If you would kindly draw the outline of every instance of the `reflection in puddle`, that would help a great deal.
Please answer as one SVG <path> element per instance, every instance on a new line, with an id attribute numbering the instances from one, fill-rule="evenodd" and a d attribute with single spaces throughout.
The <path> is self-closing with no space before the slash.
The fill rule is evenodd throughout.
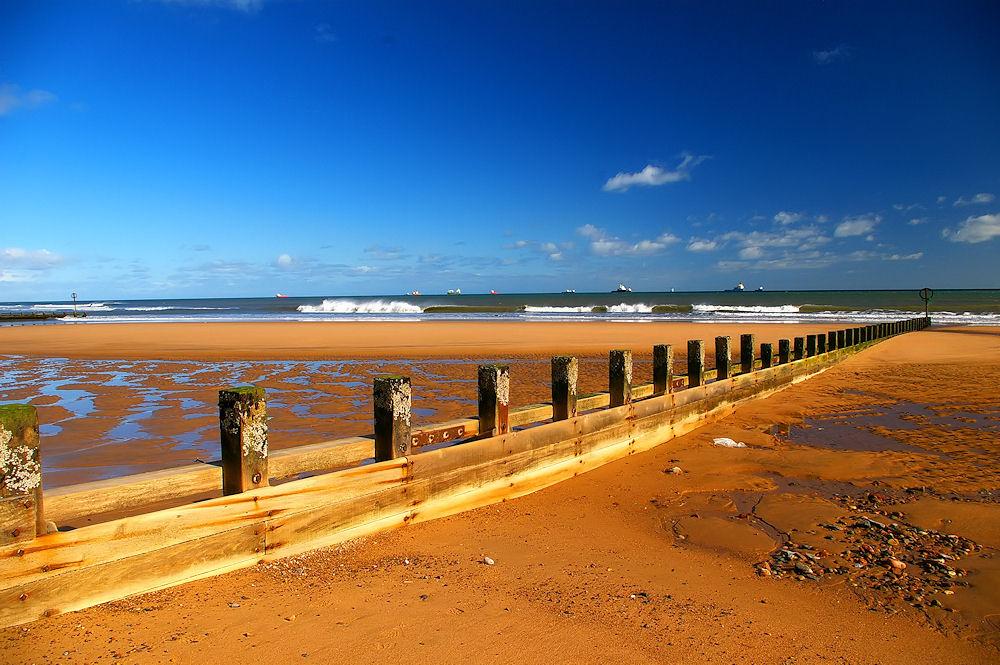
<path id="1" fill-rule="evenodd" d="M 904 443 L 883 432 L 887 431 L 913 431 L 929 426 L 941 427 L 946 429 L 969 428 L 993 432 L 1000 431 L 1000 420 L 992 413 L 976 413 L 963 410 L 954 405 L 929 405 L 910 402 L 899 402 L 894 404 L 882 405 L 807 418 L 799 425 L 778 424 L 769 429 L 772 435 L 788 442 L 836 450 L 913 452 L 946 456 L 942 453 Z"/>

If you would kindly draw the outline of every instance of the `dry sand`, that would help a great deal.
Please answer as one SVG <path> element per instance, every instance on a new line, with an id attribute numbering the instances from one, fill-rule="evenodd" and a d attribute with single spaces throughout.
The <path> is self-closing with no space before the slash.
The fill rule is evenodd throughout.
<path id="1" fill-rule="evenodd" d="M 97 359 L 172 359 L 195 360 L 413 358 L 516 356 L 540 356 L 557 354 L 604 355 L 611 347 L 645 351 L 657 343 L 683 344 L 689 339 L 757 332 L 763 342 L 834 329 L 839 326 L 831 321 L 826 328 L 802 324 L 739 324 L 566 322 L 469 321 L 461 322 L 414 321 L 408 322 L 324 322 L 73 324 L 0 327 L 0 349 L 2 353 L 34 356 Z"/>
<path id="2" fill-rule="evenodd" d="M 1000 659 L 1000 565 L 998 561 L 1000 418 L 1000 330 L 930 330 L 892 339 L 773 397 L 746 405 L 722 422 L 524 498 L 321 551 L 0 632 L 0 660 L 11 662 L 233 662 L 266 663 L 338 662 L 627 663 L 717 662 L 986 663 Z M 783 545 L 809 563 L 817 579 L 792 572 L 779 577 L 756 574 Z M 918 561 L 944 553 L 954 576 L 923 571 Z M 731 449 L 710 445 L 720 435 L 747 443 L 749 448 Z M 911 562 L 902 576 L 888 572 L 889 555 Z M 900 526 L 889 533 L 864 520 Z"/>

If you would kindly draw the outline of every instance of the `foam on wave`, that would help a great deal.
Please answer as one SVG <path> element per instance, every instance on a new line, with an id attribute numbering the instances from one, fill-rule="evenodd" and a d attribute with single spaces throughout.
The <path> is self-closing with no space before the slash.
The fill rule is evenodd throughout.
<path id="1" fill-rule="evenodd" d="M 793 305 L 767 306 L 722 305 L 706 304 L 693 304 L 692 309 L 696 312 L 728 312 L 762 314 L 784 314 L 797 313 L 800 311 L 799 306 Z"/>
<path id="2" fill-rule="evenodd" d="M 301 305 L 296 308 L 300 312 L 310 314 L 418 314 L 424 312 L 419 306 L 403 301 L 389 301 L 379 300 L 358 302 L 353 300 L 339 299 L 328 299 L 317 305 Z"/>

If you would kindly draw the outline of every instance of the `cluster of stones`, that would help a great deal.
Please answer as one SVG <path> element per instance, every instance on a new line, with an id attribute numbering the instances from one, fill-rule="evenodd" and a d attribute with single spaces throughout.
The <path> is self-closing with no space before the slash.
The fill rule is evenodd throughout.
<path id="1" fill-rule="evenodd" d="M 859 498 L 840 495 L 834 497 L 853 514 L 819 526 L 831 533 L 824 538 L 847 546 L 837 554 L 802 543 L 787 542 L 766 561 L 757 565 L 757 574 L 776 577 L 791 577 L 800 581 L 846 576 L 852 586 L 875 606 L 887 612 L 896 611 L 902 603 L 916 608 L 939 607 L 952 612 L 940 601 L 968 584 L 965 578 L 969 572 L 958 565 L 961 559 L 982 549 L 981 545 L 960 536 L 920 528 L 902 521 L 903 514 L 883 507 L 889 498 L 879 493 L 869 493 Z"/>

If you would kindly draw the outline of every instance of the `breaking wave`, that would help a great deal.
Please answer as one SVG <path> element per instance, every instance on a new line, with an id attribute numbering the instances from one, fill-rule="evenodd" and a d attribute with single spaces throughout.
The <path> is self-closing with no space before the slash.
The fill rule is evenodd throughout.
<path id="1" fill-rule="evenodd" d="M 389 301 L 379 300 L 360 302 L 352 300 L 334 299 L 323 300 L 320 305 L 301 305 L 296 308 L 300 312 L 310 314 L 419 314 L 423 312 L 422 308 L 404 301 Z"/>
<path id="2" fill-rule="evenodd" d="M 79 303 L 75 306 L 77 310 L 84 311 L 113 311 L 117 308 L 112 307 L 107 304 L 102 302 L 96 303 Z M 30 307 L 34 310 L 47 311 L 60 310 L 58 311 L 73 310 L 75 305 L 71 304 L 35 304 Z"/>
<path id="3" fill-rule="evenodd" d="M 767 306 L 722 305 L 704 304 L 696 304 L 691 307 L 696 312 L 732 312 L 762 314 L 785 314 L 798 313 L 800 310 L 799 306 L 793 305 Z"/>

